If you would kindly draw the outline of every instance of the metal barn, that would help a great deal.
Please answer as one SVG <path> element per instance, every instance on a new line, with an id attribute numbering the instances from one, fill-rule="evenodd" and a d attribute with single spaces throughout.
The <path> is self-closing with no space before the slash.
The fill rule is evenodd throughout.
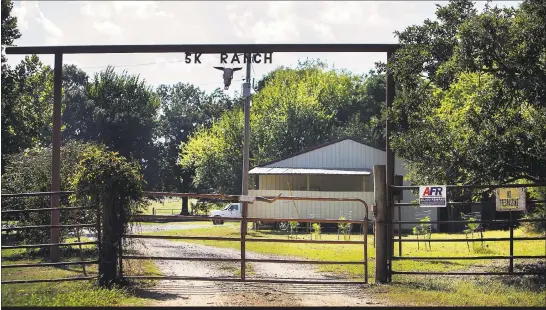
<path id="1" fill-rule="evenodd" d="M 276 196 L 282 193 L 282 196 L 352 198 L 360 198 L 367 202 L 370 208 L 374 202 L 373 165 L 385 165 L 386 157 L 385 151 L 372 147 L 352 139 L 345 139 L 324 144 L 294 155 L 288 158 L 280 159 L 251 169 L 249 173 L 253 180 L 253 184 L 249 191 L 249 196 Z M 273 203 L 255 202 L 249 205 L 248 216 L 260 218 L 284 218 L 339 219 L 342 215 L 345 219 L 358 220 L 363 219 L 365 214 L 362 204 L 357 202 L 290 201 L 277 201 Z M 402 207 L 402 220 L 415 220 L 417 213 L 421 213 L 425 208 Z M 405 171 L 403 161 L 395 158 L 395 174 L 405 176 Z M 406 190 L 403 202 L 410 202 L 417 198 Z M 433 208 L 430 212 L 432 222 L 437 219 L 437 209 Z M 416 225 L 404 224 L 401 230 L 410 230 Z M 373 219 L 373 213 L 369 210 L 370 219 Z M 397 210 L 394 215 L 397 219 Z"/>

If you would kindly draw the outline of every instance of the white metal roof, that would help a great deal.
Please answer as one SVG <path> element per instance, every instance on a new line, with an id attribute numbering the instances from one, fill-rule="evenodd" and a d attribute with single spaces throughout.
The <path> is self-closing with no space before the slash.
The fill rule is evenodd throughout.
<path id="1" fill-rule="evenodd" d="M 369 169 L 360 169 L 350 168 L 336 169 L 302 168 L 278 168 L 260 167 L 256 167 L 249 171 L 249 174 L 257 174 L 264 175 L 268 174 L 273 175 L 305 175 L 309 174 L 314 175 L 370 175 L 371 173 Z"/>

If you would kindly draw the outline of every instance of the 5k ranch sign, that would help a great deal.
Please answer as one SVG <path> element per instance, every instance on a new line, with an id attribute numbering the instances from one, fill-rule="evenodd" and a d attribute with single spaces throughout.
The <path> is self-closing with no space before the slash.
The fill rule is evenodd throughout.
<path id="1" fill-rule="evenodd" d="M 447 207 L 447 193 L 445 185 L 429 185 L 427 186 L 419 186 L 419 202 L 420 206 L 425 208 L 430 207 Z"/>

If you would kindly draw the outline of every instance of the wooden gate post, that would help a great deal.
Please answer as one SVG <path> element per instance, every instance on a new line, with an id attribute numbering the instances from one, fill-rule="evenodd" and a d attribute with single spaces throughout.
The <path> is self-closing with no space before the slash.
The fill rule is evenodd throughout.
<path id="1" fill-rule="evenodd" d="M 386 183 L 386 165 L 375 165 L 373 169 L 374 179 L 374 198 L 376 207 L 375 224 L 375 236 L 376 258 L 375 281 L 377 283 L 386 283 L 388 279 L 388 249 L 389 245 L 388 238 L 389 235 L 386 222 L 388 209 L 387 206 Z"/>
<path id="2" fill-rule="evenodd" d="M 114 199 L 110 196 L 109 199 L 103 199 L 102 204 L 102 227 L 101 240 L 98 240 L 101 244 L 99 256 L 99 286 L 104 287 L 110 287 L 115 281 L 118 274 L 118 250 L 119 252 L 118 243 L 122 240 L 118 240 L 117 231 L 119 228 L 116 222 Z"/>

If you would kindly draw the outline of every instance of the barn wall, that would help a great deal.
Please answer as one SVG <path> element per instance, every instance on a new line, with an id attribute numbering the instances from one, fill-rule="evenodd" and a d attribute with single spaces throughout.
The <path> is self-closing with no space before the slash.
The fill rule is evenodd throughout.
<path id="1" fill-rule="evenodd" d="M 273 203 L 261 202 L 255 202 L 249 205 L 248 217 L 275 218 L 305 218 L 338 219 L 342 216 L 348 219 L 364 219 L 365 212 L 363 204 L 358 202 L 334 202 L 312 201 L 278 201 Z M 254 196 L 276 196 L 282 193 L 282 196 L 313 197 L 346 198 L 359 198 L 369 203 L 373 198 L 373 192 L 334 192 L 312 191 L 292 191 L 292 194 L 285 191 L 271 190 L 249 190 L 249 195 Z"/>
<path id="2" fill-rule="evenodd" d="M 311 201 L 277 201 L 273 203 L 261 202 L 257 201 L 249 205 L 248 216 L 262 218 L 304 218 L 337 219 L 341 216 L 347 219 L 364 219 L 365 212 L 362 204 L 358 202 L 333 202 Z M 374 201 L 374 192 L 336 192 L 314 191 L 293 191 L 291 192 L 279 190 L 249 190 L 249 196 L 260 196 L 273 197 L 282 194 L 282 196 L 309 197 L 348 198 L 359 198 L 364 200 L 368 204 L 369 219 L 373 220 L 374 218 L 370 208 Z M 416 213 L 421 209 L 410 206 L 408 207 L 402 207 L 402 221 L 414 221 Z M 402 230 L 405 231 L 411 230 L 416 224 L 402 224 Z M 433 221 L 437 219 L 436 213 L 432 211 L 431 220 Z M 395 219 L 398 219 L 398 207 L 395 210 Z M 398 225 L 396 225 L 394 230 L 398 231 Z M 425 209 L 431 209 L 435 211 L 434 208 L 422 208 Z M 436 230 L 436 224 L 432 227 Z"/>
<path id="3" fill-rule="evenodd" d="M 302 154 L 264 166 L 265 167 L 305 168 L 340 169 L 348 168 L 353 169 L 368 169 L 372 172 L 375 165 L 386 165 L 386 152 L 351 140 L 344 140 L 339 142 Z M 366 201 L 371 205 L 373 201 L 373 173 L 365 177 L 360 176 L 361 179 L 365 179 L 361 185 L 365 192 L 351 191 L 356 189 L 346 184 L 342 186 L 339 180 L 327 185 L 316 180 L 311 182 L 311 187 L 318 187 L 321 191 L 300 191 L 301 195 L 310 195 L 318 197 L 353 197 L 357 195 L 365 195 Z M 280 181 L 273 176 L 260 176 L 259 192 L 269 192 L 269 196 L 275 196 L 282 192 L 284 196 L 286 189 L 272 184 Z M 266 215 L 275 214 L 286 216 L 289 209 L 278 207 L 256 205 L 255 212 Z M 423 209 L 411 206 L 404 206 L 402 210 L 402 221 L 414 221 L 418 212 Z M 395 174 L 404 176 L 408 173 L 403 161 L 395 157 Z M 299 187 L 293 186 L 291 190 L 306 188 L 305 176 L 301 176 L 301 179 L 293 179 L 294 184 L 300 185 Z M 404 198 L 402 202 L 411 202 L 417 200 L 417 196 L 410 191 L 404 191 Z M 338 217 L 340 206 L 334 206 L 332 212 L 327 212 L 328 216 Z M 431 220 L 438 220 L 438 208 L 431 208 Z M 401 229 L 408 230 L 417 225 L 412 224 L 404 224 Z M 398 208 L 395 208 L 395 219 L 398 219 Z M 271 182 L 261 183 L 268 178 Z M 403 185 L 411 185 L 406 180 Z M 292 192 L 293 196 L 299 196 Z M 319 183 L 319 186 L 312 186 Z"/>

